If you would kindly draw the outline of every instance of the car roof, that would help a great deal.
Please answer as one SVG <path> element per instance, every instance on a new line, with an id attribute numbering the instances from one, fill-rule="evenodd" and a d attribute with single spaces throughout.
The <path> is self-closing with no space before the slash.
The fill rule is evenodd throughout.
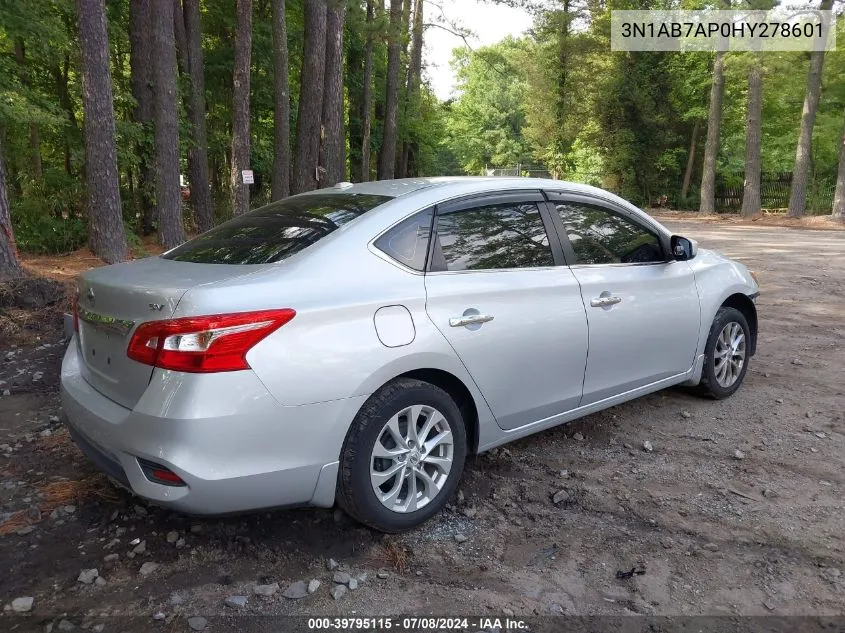
<path id="1" fill-rule="evenodd" d="M 471 188 L 479 192 L 515 189 L 564 189 L 568 191 L 607 195 L 613 195 L 608 192 L 589 185 L 561 180 L 523 177 L 453 176 L 438 177 L 410 178 L 355 183 L 341 182 L 331 187 L 317 190 L 313 193 L 325 193 L 338 192 L 389 196 L 398 197 L 426 189 L 447 190 L 453 188 L 465 189 L 469 185 L 477 185 Z"/>
<path id="2" fill-rule="evenodd" d="M 475 195 L 495 192 L 538 189 L 553 192 L 561 192 L 591 196 L 615 203 L 639 215 L 648 217 L 642 210 L 626 200 L 606 190 L 586 184 L 562 180 L 522 177 L 466 176 L 448 176 L 444 177 L 411 178 L 375 181 L 360 183 L 341 182 L 332 187 L 315 190 L 301 195 L 343 193 L 381 195 L 397 199 L 412 198 L 432 203 L 466 195 Z M 372 215 L 379 215 L 385 207 L 376 207 Z"/>
<path id="3" fill-rule="evenodd" d="M 417 193 L 434 194 L 445 199 L 464 194 L 468 195 L 511 190 L 539 189 L 597 196 L 639 211 L 634 205 L 609 191 L 586 184 L 562 180 L 522 177 L 466 176 L 446 176 L 442 177 L 411 178 L 375 181 L 359 183 L 342 182 L 330 187 L 316 190 L 300 195 L 342 193 L 381 195 L 398 198 Z"/>

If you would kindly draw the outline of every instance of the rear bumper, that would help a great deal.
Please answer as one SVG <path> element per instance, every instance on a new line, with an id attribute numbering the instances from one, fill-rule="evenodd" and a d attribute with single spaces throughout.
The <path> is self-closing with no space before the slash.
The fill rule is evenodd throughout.
<path id="1" fill-rule="evenodd" d="M 75 443 L 97 466 L 139 496 L 189 514 L 216 515 L 283 506 L 306 505 L 331 506 L 334 501 L 339 454 L 349 425 L 365 397 L 285 408 L 274 399 L 251 371 L 198 375 L 156 370 L 146 392 L 131 410 L 108 399 L 88 384 L 82 376 L 78 348 L 74 339 L 69 346 L 62 365 L 61 394 L 65 417 Z M 183 478 L 186 486 L 168 486 L 148 480 L 138 462 L 139 458 L 160 464 Z"/>
<path id="2" fill-rule="evenodd" d="M 64 422 L 68 425 L 70 434 L 72 439 L 79 449 L 102 471 L 117 481 L 125 487 L 130 488 L 131 484 L 121 464 L 106 452 L 98 447 L 90 440 L 81 434 L 74 426 L 70 424 L 67 416 L 64 416 Z"/>

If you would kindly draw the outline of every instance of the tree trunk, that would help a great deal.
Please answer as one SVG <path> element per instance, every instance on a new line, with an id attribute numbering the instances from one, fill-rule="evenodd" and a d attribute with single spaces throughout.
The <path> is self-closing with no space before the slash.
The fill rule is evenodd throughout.
<path id="1" fill-rule="evenodd" d="M 20 264 L 12 228 L 10 215 L 10 207 L 7 192 L 5 170 L 2 145 L 0 148 L 0 282 L 24 276 Z"/>
<path id="2" fill-rule="evenodd" d="M 841 138 L 838 172 L 832 211 L 833 217 L 845 221 L 845 130 L 843 130 L 843 134 Z"/>
<path id="3" fill-rule="evenodd" d="M 572 126 L 569 120 L 573 114 L 570 105 L 573 92 L 570 88 L 572 49 L 572 24 L 575 18 L 571 0 L 563 0 L 562 7 L 559 17 L 561 22 L 558 31 L 558 47 L 557 54 L 558 64 L 554 96 L 556 137 L 554 141 L 555 152 L 562 158 L 558 160 L 558 168 L 565 172 L 567 168 L 567 159 L 572 149 L 574 138 L 570 131 Z"/>
<path id="4" fill-rule="evenodd" d="M 758 214 L 761 208 L 761 140 L 762 94 L 763 85 L 762 68 L 759 56 L 755 54 L 748 78 L 748 92 L 746 142 L 745 177 L 741 215 L 745 217 L 752 217 Z"/>
<path id="5" fill-rule="evenodd" d="M 796 156 L 793 169 L 791 190 L 788 217 L 800 217 L 804 215 L 806 204 L 806 191 L 811 158 L 813 129 L 821 93 L 822 71 L 825 53 L 823 49 L 811 53 L 808 77 L 799 135 L 796 151 Z M 824 10 L 831 10 L 833 0 L 822 0 L 819 9 Z"/>
<path id="6" fill-rule="evenodd" d="M 680 195 L 681 201 L 684 201 L 687 197 L 691 182 L 692 172 L 694 167 L 697 142 L 700 126 L 700 119 L 696 118 L 694 124 L 691 136 L 687 165 L 685 171 Z"/>
<path id="7" fill-rule="evenodd" d="M 725 85 L 724 71 L 725 55 L 723 51 L 716 52 L 711 88 L 703 168 L 700 195 L 700 205 L 699 212 L 704 213 L 715 213 L 715 195 L 716 161 L 719 149 L 719 141 Z"/>
<path id="8" fill-rule="evenodd" d="M 234 61 L 233 106 L 231 181 L 232 213 L 236 216 L 249 211 L 249 185 L 244 183 L 242 172 L 250 167 L 250 74 L 252 35 L 252 0 L 237 0 L 236 5 L 237 23 L 235 40 Z"/>
<path id="9" fill-rule="evenodd" d="M 366 19 L 367 30 L 364 54 L 363 89 L 361 118 L 362 124 L 361 169 L 360 178 L 362 182 L 368 182 L 370 177 L 371 135 L 372 87 L 373 61 L 373 44 L 374 0 L 367 0 Z"/>
<path id="10" fill-rule="evenodd" d="M 31 122 L 29 126 L 30 168 L 30 176 L 32 180 L 41 181 L 43 174 L 40 147 L 40 133 L 38 123 Z M 24 41 L 20 38 L 15 39 L 15 56 L 20 72 L 22 84 L 28 88 L 31 84 L 29 74 L 26 68 Z"/>
<path id="11" fill-rule="evenodd" d="M 403 159 L 403 152 L 407 137 L 408 105 L 406 92 L 409 75 L 408 68 L 408 46 L 410 42 L 410 25 L 412 0 L 403 0 L 401 24 L 401 48 L 400 52 L 399 93 L 397 100 L 397 149 L 394 178 L 405 178 Z"/>
<path id="12" fill-rule="evenodd" d="M 409 43 L 410 23 L 412 0 L 403 0 L 401 20 L 401 48 L 400 61 L 403 56 L 407 56 L 408 51 L 407 47 Z M 400 62 L 400 74 L 404 71 Z"/>
<path id="13" fill-rule="evenodd" d="M 319 185 L 317 173 L 320 154 L 321 126 L 325 72 L 327 13 L 326 0 L 304 0 L 305 20 L 305 30 L 303 46 L 303 60 L 301 76 L 310 79 L 301 83 L 297 123 L 297 128 L 292 189 L 292 194 L 316 189 Z"/>
<path id="14" fill-rule="evenodd" d="M 322 123 L 324 137 L 321 154 L 321 163 L 325 170 L 325 175 L 320 183 L 321 187 L 331 186 L 345 180 L 346 171 L 343 87 L 343 27 L 346 7 L 344 0 L 331 0 L 327 13 L 326 30 L 326 49 Z"/>
<path id="15" fill-rule="evenodd" d="M 271 200 L 278 200 L 290 196 L 291 155 L 290 138 L 290 113 L 289 60 L 286 23 L 285 0 L 273 0 L 274 75 L 274 157 L 271 190 Z"/>
<path id="16" fill-rule="evenodd" d="M 60 105 L 65 112 L 71 130 L 65 130 L 63 136 L 63 143 L 64 165 L 67 175 L 73 176 L 71 156 L 71 135 L 82 136 L 76 116 L 76 109 L 69 88 L 70 54 L 65 52 L 62 67 L 57 63 L 51 65 L 50 72 L 54 75 L 56 90 Z"/>
<path id="17" fill-rule="evenodd" d="M 139 161 L 138 194 L 138 202 L 141 214 L 140 225 L 141 232 L 146 235 L 154 232 L 157 223 L 154 193 L 155 189 L 154 152 L 150 137 L 153 132 L 153 110 L 151 34 L 150 0 L 130 0 L 129 11 L 130 66 L 131 70 L 130 80 L 131 90 L 136 103 L 133 113 L 133 119 L 142 129 L 142 135 L 136 147 Z"/>
<path id="18" fill-rule="evenodd" d="M 393 179 L 395 172 L 397 132 L 398 88 L 400 65 L 402 18 L 402 0 L 390 0 L 390 19 L 388 41 L 385 110 L 382 143 L 379 155 L 378 176 L 380 180 Z"/>
<path id="19" fill-rule="evenodd" d="M 349 180 L 355 182 L 359 181 L 362 169 L 361 162 L 362 128 L 361 114 L 363 110 L 363 52 L 366 40 L 364 29 L 361 30 L 360 38 L 358 33 L 352 34 L 350 27 L 344 30 L 351 35 L 344 47 L 346 55 L 344 81 L 347 98 L 346 103 L 346 115 L 348 124 L 346 130 L 348 149 L 347 159 Z M 348 9 L 346 20 L 348 25 L 350 21 L 351 13 Z M 355 12 L 359 8 L 351 5 Z"/>
<path id="20" fill-rule="evenodd" d="M 185 238 L 181 207 L 179 125 L 177 106 L 177 64 L 174 34 L 173 0 L 151 0 L 152 70 L 154 101 L 156 189 L 155 193 L 158 221 L 158 240 L 165 248 L 170 249 L 184 242 Z"/>
<path id="21" fill-rule="evenodd" d="M 187 60 L 190 79 L 190 95 L 188 105 L 188 112 L 191 125 L 192 142 L 188 152 L 187 162 L 190 191 L 190 200 L 199 232 L 204 232 L 214 227 L 214 211 L 209 182 L 208 163 L 208 144 L 206 124 L 206 110 L 203 53 L 201 39 L 200 8 L 200 0 L 183 0 L 183 6 L 186 40 Z"/>
<path id="22" fill-rule="evenodd" d="M 173 0 L 174 36 L 178 66 L 181 73 L 187 75 L 189 72 L 189 63 L 188 59 L 186 25 L 183 13 L 183 8 L 181 0 Z"/>
<path id="23" fill-rule="evenodd" d="M 29 139 L 30 143 L 31 161 L 30 160 L 32 175 L 33 179 L 40 181 L 42 179 L 43 173 L 42 163 L 40 149 L 40 130 L 37 123 L 31 123 Z"/>
<path id="24" fill-rule="evenodd" d="M 420 109 L 419 97 L 421 80 L 423 33 L 424 26 L 423 19 L 423 10 L 424 0 L 415 0 L 410 60 L 409 64 L 407 88 L 407 120 L 415 120 L 419 117 Z M 411 162 L 411 153 L 416 151 L 415 139 L 405 139 L 400 164 L 400 173 L 402 177 L 407 177 L 412 175 L 409 170 Z"/>
<path id="25" fill-rule="evenodd" d="M 100 258 L 109 264 L 125 260 L 127 256 L 127 246 L 121 211 L 112 88 L 108 54 L 109 49 L 104 0 L 77 0 L 77 9 L 82 66 L 86 193 L 89 222 L 89 244 L 92 251 Z"/>

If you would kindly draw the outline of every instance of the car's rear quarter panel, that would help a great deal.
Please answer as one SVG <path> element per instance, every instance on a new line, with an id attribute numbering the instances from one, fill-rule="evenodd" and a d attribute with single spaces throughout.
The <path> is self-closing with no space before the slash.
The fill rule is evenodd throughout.
<path id="1" fill-rule="evenodd" d="M 299 406 L 319 402 L 370 395 L 391 379 L 408 372 L 421 369 L 437 369 L 448 372 L 460 379 L 472 393 L 481 419 L 492 420 L 492 416 L 471 378 L 450 346 L 426 315 L 424 277 L 392 263 L 370 251 L 366 246 L 373 233 L 371 228 L 362 229 L 322 243 L 292 258 L 276 271 L 271 270 L 244 278 L 231 287 L 225 283 L 191 289 L 180 302 L 176 316 L 231 311 L 234 304 L 239 311 L 289 307 L 297 311 L 295 318 L 255 346 L 246 356 L 249 364 L 272 395 L 284 406 Z M 402 346 L 389 347 L 380 342 L 373 318 L 380 307 L 402 305 L 410 312 L 414 327 L 414 341 Z"/>

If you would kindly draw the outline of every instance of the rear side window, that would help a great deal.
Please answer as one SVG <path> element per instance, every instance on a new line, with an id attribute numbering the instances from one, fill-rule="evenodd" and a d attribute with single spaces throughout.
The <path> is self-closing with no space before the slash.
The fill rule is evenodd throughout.
<path id="1" fill-rule="evenodd" d="M 438 216 L 435 269 L 453 271 L 539 267 L 554 266 L 554 261 L 548 238 L 537 204 L 532 203 L 510 203 L 477 207 Z"/>
<path id="2" fill-rule="evenodd" d="M 565 227 L 569 241 L 576 255 L 578 264 L 601 264 L 624 263 L 638 264 L 663 262 L 665 259 L 659 239 L 653 232 L 630 220 L 600 207 L 574 202 L 556 203 L 556 209 Z"/>
<path id="3" fill-rule="evenodd" d="M 349 193 L 326 193 L 288 198 L 265 206 L 235 218 L 189 241 L 166 254 L 164 258 L 179 261 L 215 264 L 266 264 L 280 261 L 297 253 L 318 241 L 341 226 L 391 199 L 387 196 Z"/>
<path id="4" fill-rule="evenodd" d="M 405 220 L 392 228 L 379 238 L 374 244 L 377 248 L 392 258 L 408 267 L 418 271 L 424 271 L 430 238 L 433 215 L 433 209 L 428 209 Z"/>

